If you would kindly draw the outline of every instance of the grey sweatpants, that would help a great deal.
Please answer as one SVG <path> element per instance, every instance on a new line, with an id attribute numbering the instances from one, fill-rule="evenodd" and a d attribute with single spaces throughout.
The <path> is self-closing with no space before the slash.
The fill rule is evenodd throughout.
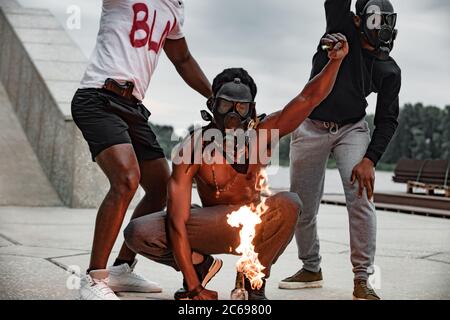
<path id="1" fill-rule="evenodd" d="M 295 228 L 301 208 L 300 200 L 296 194 L 288 192 L 282 192 L 268 198 L 265 203 L 269 208 L 261 217 L 262 222 L 256 226 L 256 234 L 253 242 L 261 264 L 267 268 L 263 271 L 268 279 L 271 267 L 283 252 L 293 237 Z M 193 251 L 204 255 L 215 254 L 236 254 L 235 250 L 240 242 L 239 232 L 240 228 L 231 227 L 227 222 L 227 215 L 239 208 L 239 206 L 219 205 L 218 206 L 208 207 L 191 210 L 191 214 L 186 226 L 190 245 Z M 166 211 L 148 215 L 132 220 L 123 232 L 127 246 L 132 250 L 156 262 L 170 266 L 179 271 L 172 252 L 168 245 L 166 230 Z"/>
<path id="2" fill-rule="evenodd" d="M 302 262 L 305 269 L 314 272 L 319 272 L 321 260 L 319 240 L 317 232 L 317 215 L 324 188 L 324 181 L 327 161 L 331 153 L 335 159 L 343 184 L 349 218 L 351 257 L 355 279 L 367 279 L 369 275 L 373 273 L 373 267 L 376 245 L 376 212 L 373 202 L 368 200 L 365 188 L 362 199 L 357 197 L 358 183 L 354 185 L 350 183 L 352 171 L 355 165 L 361 161 L 365 154 L 370 140 L 370 135 L 368 125 L 364 119 L 354 124 L 332 129 L 323 122 L 306 119 L 304 123 L 293 133 L 291 147 L 291 191 L 297 193 L 303 203 L 303 211 L 298 221 L 295 233 L 298 249 L 298 255 Z"/>

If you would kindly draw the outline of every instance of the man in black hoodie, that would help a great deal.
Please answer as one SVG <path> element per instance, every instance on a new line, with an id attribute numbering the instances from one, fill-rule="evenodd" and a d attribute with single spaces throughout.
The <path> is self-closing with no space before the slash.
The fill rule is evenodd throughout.
<path id="1" fill-rule="evenodd" d="M 376 300 L 380 299 L 373 289 L 367 283 L 369 275 L 373 273 L 373 267 L 376 244 L 376 212 L 372 199 L 374 190 L 375 168 L 386 149 L 396 130 L 399 110 L 399 94 L 401 83 L 401 70 L 390 55 L 397 32 L 395 28 L 397 16 L 391 3 L 387 0 L 356 0 L 356 14 L 351 11 L 351 0 L 325 0 L 327 27 L 326 34 L 341 32 L 348 38 L 350 52 L 343 62 L 333 91 L 312 113 L 309 117 L 292 135 L 291 154 L 291 191 L 296 192 L 302 200 L 304 207 L 296 228 L 296 237 L 299 254 L 304 266 L 296 274 L 281 281 L 279 287 L 283 289 L 296 289 L 322 286 L 321 260 L 317 230 L 317 215 L 323 191 L 327 160 L 331 154 L 336 161 L 341 177 L 345 193 L 350 225 L 351 260 L 355 277 L 353 299 Z M 375 118 L 375 129 L 371 138 L 368 126 L 364 119 L 367 105 L 366 97 L 373 92 L 378 94 Z M 328 61 L 326 47 L 322 43 L 314 57 L 311 77 L 315 76 Z"/>

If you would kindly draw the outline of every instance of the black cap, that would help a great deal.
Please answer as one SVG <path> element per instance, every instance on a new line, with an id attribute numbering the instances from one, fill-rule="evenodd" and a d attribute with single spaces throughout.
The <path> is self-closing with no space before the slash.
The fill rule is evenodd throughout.
<path id="1" fill-rule="evenodd" d="M 220 98 L 236 102 L 254 102 L 253 99 L 250 87 L 242 83 L 241 79 L 237 78 L 230 82 L 223 84 L 216 94 L 215 98 Z"/>

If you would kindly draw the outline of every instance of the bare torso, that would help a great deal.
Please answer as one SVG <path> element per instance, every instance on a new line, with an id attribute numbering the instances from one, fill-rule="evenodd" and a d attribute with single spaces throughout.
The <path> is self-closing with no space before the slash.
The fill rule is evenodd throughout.
<path id="1" fill-rule="evenodd" d="M 221 204 L 234 205 L 241 205 L 259 202 L 260 196 L 260 191 L 256 187 L 260 177 L 260 173 L 261 165 L 256 165 L 250 166 L 247 174 L 242 174 L 237 172 L 228 164 L 221 164 L 211 165 L 203 164 L 194 178 L 196 182 L 199 195 L 203 206 L 207 207 Z"/>
<path id="2" fill-rule="evenodd" d="M 250 164 L 246 173 L 239 173 L 229 164 L 225 160 L 222 154 L 216 154 L 214 158 L 213 164 L 208 164 L 204 162 L 200 165 L 194 177 L 202 204 L 205 207 L 224 204 L 229 205 L 243 205 L 251 203 L 260 203 L 260 188 L 258 187 L 262 178 L 261 174 L 261 170 L 264 166 L 260 164 Z M 249 150 L 249 155 L 257 151 L 258 143 L 251 143 L 250 146 L 253 150 Z"/>

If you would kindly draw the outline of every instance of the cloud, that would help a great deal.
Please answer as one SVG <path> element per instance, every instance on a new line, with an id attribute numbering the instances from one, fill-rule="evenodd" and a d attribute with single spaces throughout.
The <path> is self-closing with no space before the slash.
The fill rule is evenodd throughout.
<path id="1" fill-rule="evenodd" d="M 222 1 L 200 0 L 186 0 L 185 34 L 192 52 L 210 79 L 226 67 L 241 66 L 247 69 L 255 79 L 259 88 L 257 103 L 258 111 L 268 113 L 282 107 L 302 89 L 309 77 L 312 58 L 319 40 L 325 29 L 323 1 L 299 0 L 230 0 Z M 403 85 L 400 97 L 401 102 L 421 102 L 442 107 L 450 103 L 448 91 L 450 87 L 449 73 L 450 39 L 448 32 L 450 13 L 450 3 L 446 0 L 391 0 L 399 14 L 399 36 L 393 55 L 402 69 Z M 163 54 L 147 95 L 147 103 L 153 114 L 151 119 L 158 123 L 169 123 L 182 128 L 200 119 L 198 110 L 205 105 L 204 99 L 185 85 Z M 64 24 L 66 7 L 76 2 L 82 9 L 82 30 L 69 32 L 87 55 L 93 50 L 95 42 L 102 0 L 40 0 L 38 6 L 49 8 Z M 375 112 L 375 98 L 372 94 L 368 111 Z M 33 4 L 35 0 L 20 0 L 24 4 Z"/>

